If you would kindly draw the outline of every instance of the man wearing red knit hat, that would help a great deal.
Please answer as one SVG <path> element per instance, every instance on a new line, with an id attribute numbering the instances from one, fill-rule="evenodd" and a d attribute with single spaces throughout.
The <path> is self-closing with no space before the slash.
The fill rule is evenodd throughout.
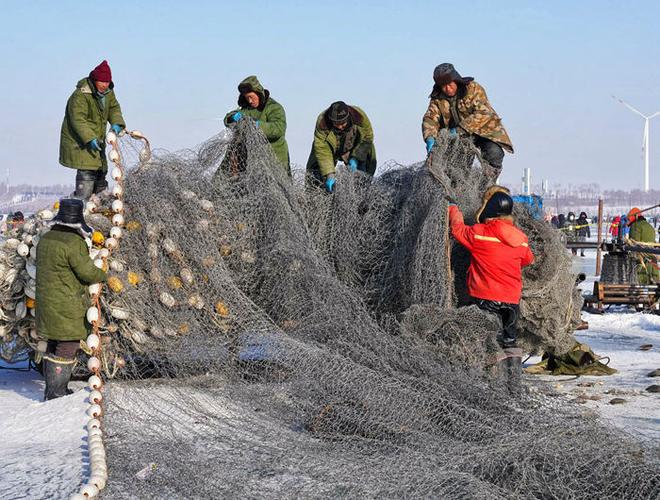
<path id="1" fill-rule="evenodd" d="M 105 151 L 106 128 L 109 123 L 113 132 L 118 134 L 126 127 L 119 104 L 114 94 L 111 69 L 105 60 L 90 72 L 89 76 L 80 80 L 77 84 L 75 90 L 68 100 L 61 129 L 60 148 L 60 164 L 66 167 L 76 169 L 76 187 L 73 197 L 88 200 L 92 194 L 101 192 L 107 188 L 107 163 Z"/>

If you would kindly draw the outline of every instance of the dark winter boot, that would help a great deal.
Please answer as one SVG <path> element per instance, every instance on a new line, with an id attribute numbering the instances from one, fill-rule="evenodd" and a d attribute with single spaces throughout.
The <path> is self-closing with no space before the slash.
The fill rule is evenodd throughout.
<path id="1" fill-rule="evenodd" d="M 70 380 L 75 362 L 72 360 L 66 360 L 62 358 L 49 357 L 44 358 L 44 374 L 46 383 L 44 399 L 49 400 L 68 395 L 74 392 L 67 387 Z"/>
<path id="2" fill-rule="evenodd" d="M 522 389 L 521 379 L 522 373 L 522 349 L 518 348 L 505 348 L 504 351 L 507 356 L 505 360 L 506 367 L 507 385 L 509 391 L 512 395 L 519 394 Z"/>

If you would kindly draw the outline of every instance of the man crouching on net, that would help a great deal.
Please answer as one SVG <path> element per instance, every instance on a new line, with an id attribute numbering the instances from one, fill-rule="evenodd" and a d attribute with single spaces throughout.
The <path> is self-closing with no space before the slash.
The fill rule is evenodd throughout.
<path id="1" fill-rule="evenodd" d="M 451 202 L 449 206 L 449 221 L 453 237 L 469 250 L 472 258 L 467 275 L 467 284 L 468 292 L 480 309 L 495 314 L 500 318 L 502 325 L 498 341 L 504 351 L 505 356 L 498 359 L 498 368 L 508 375 L 511 382 L 516 383 L 521 371 L 522 351 L 517 346 L 517 331 L 516 324 L 519 314 L 519 306 L 522 290 L 522 268 L 534 263 L 534 257 L 528 245 L 528 238 L 514 223 L 512 215 L 513 201 L 507 189 L 500 186 L 491 186 L 483 196 L 483 203 L 476 215 L 478 223 L 472 226 L 465 225 L 463 215 L 458 207 Z"/>

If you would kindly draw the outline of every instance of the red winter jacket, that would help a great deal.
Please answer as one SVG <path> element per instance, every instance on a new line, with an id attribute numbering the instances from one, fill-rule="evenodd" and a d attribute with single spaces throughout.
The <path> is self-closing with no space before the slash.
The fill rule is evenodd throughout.
<path id="1" fill-rule="evenodd" d="M 453 236 L 472 253 L 472 257 L 467 278 L 468 293 L 475 298 L 517 304 L 520 300 L 522 289 L 522 268 L 534 262 L 534 256 L 529 248 L 527 236 L 508 219 L 488 219 L 485 224 L 465 225 L 463 216 L 457 206 L 451 205 L 449 209 L 449 218 Z"/>

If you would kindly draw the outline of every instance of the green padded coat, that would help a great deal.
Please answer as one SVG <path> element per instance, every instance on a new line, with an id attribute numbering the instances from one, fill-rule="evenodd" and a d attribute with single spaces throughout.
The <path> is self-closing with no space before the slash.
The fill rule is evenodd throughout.
<path id="1" fill-rule="evenodd" d="M 92 81 L 87 78 L 82 78 L 78 83 L 75 90 L 68 100 L 61 129 L 60 144 L 60 164 L 66 167 L 84 170 L 98 170 L 107 171 L 107 163 L 104 146 L 107 127 L 107 123 L 120 125 L 124 129 L 125 125 L 120 106 L 115 95 L 112 83 L 109 91 L 102 97 L 95 90 Z M 96 138 L 103 149 L 99 151 L 90 149 L 87 144 Z"/>
<path id="2" fill-rule="evenodd" d="M 86 312 L 91 304 L 87 286 L 91 284 L 105 281 L 107 277 L 106 273 L 95 266 L 91 258 L 85 241 L 75 229 L 56 225 L 41 238 L 37 247 L 36 304 L 36 325 L 38 334 L 50 340 L 69 341 L 85 339 L 91 327 L 86 320 Z"/>
<path id="3" fill-rule="evenodd" d="M 312 149 L 309 156 L 306 168 L 308 173 L 317 172 L 321 178 L 335 172 L 336 163 L 341 159 L 346 163 L 351 158 L 355 158 L 363 169 L 370 175 L 374 175 L 377 165 L 373 128 L 365 112 L 356 106 L 348 106 L 353 125 L 356 129 L 357 136 L 350 151 L 340 151 L 340 140 L 325 116 L 328 110 L 323 111 L 317 118 Z M 346 158 L 342 157 L 343 153 Z"/>
<path id="4" fill-rule="evenodd" d="M 275 155 L 290 175 L 290 161 L 288 145 L 285 136 L 287 124 L 284 107 L 271 97 L 269 91 L 263 88 L 256 76 L 248 76 L 239 85 L 239 95 L 238 102 L 239 108 L 231 111 L 224 117 L 225 126 L 232 124 L 232 116 L 239 110 L 243 116 L 247 116 L 259 122 L 259 129 L 263 132 L 270 144 Z M 255 92 L 260 98 L 260 102 L 257 108 L 250 107 L 243 94 L 249 92 Z"/>

